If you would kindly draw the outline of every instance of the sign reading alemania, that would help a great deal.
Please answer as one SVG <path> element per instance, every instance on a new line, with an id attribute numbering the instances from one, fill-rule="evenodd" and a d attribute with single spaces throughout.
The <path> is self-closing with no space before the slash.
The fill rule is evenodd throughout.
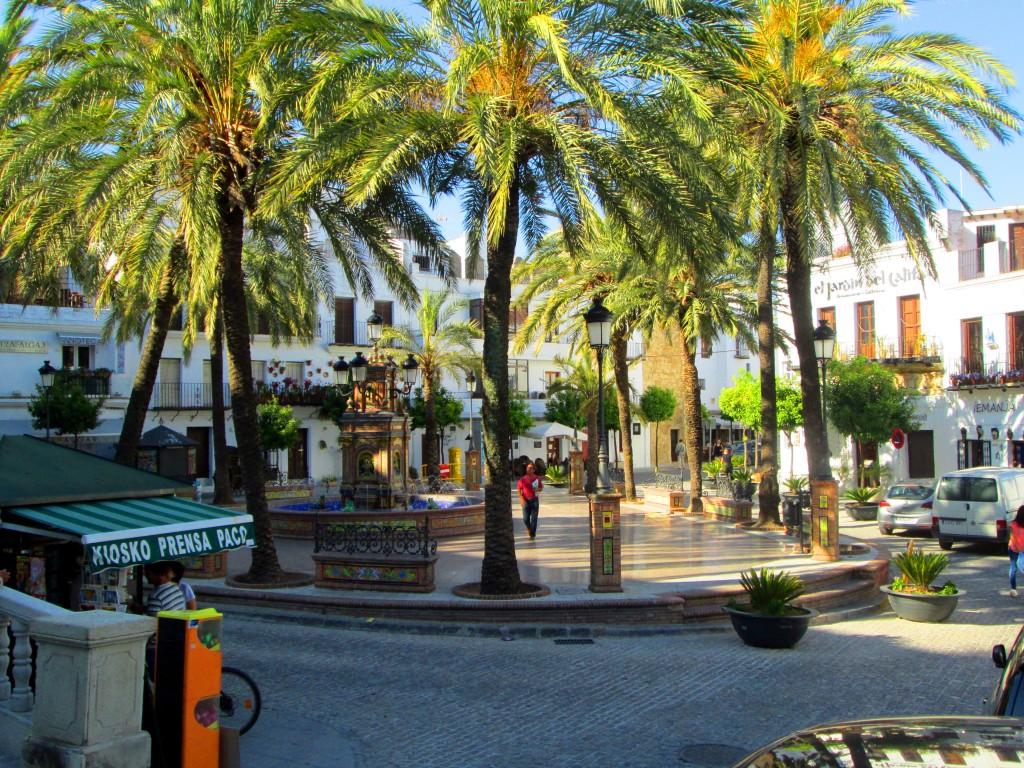
<path id="1" fill-rule="evenodd" d="M 47 342 L 41 341 L 10 339 L 0 339 L 0 353 L 19 353 L 46 354 L 48 349 Z"/>

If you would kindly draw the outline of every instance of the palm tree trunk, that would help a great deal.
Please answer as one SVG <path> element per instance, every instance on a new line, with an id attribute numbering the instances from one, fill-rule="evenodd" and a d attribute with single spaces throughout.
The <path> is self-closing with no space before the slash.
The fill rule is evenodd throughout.
<path id="1" fill-rule="evenodd" d="M 227 192 L 221 191 L 218 197 L 219 219 L 221 235 L 220 269 L 221 275 L 221 302 L 223 310 L 229 363 L 229 376 L 235 431 L 248 513 L 254 518 L 255 544 L 248 578 L 251 583 L 272 583 L 281 579 L 281 572 L 271 528 L 263 476 L 263 461 L 251 367 L 249 322 L 242 266 L 242 252 L 244 228 L 244 212 L 230 198 Z"/>
<path id="2" fill-rule="evenodd" d="M 806 452 L 810 476 L 814 479 L 831 478 L 831 472 L 821 410 L 821 392 L 813 340 L 813 322 L 811 300 L 811 265 L 805 247 L 797 210 L 797 197 L 791 182 L 787 181 L 781 197 L 782 228 L 786 251 L 786 279 L 794 330 L 795 345 L 799 361 Z"/>
<path id="3" fill-rule="evenodd" d="M 759 242 L 757 288 L 758 345 L 760 373 L 761 409 L 761 448 L 759 470 L 761 477 L 758 493 L 759 509 L 757 526 L 774 527 L 780 525 L 779 512 L 778 454 L 779 450 L 775 356 L 775 336 L 773 283 L 776 249 L 776 217 L 763 212 Z"/>
<path id="4" fill-rule="evenodd" d="M 133 387 L 125 413 L 124 421 L 115 454 L 115 461 L 131 466 L 137 465 L 138 445 L 144 428 L 149 406 L 159 369 L 160 360 L 174 310 L 179 304 L 176 282 L 185 259 L 185 246 L 183 238 L 175 238 L 164 266 L 154 309 L 139 365 L 133 383 Z"/>
<path id="5" fill-rule="evenodd" d="M 440 488 L 439 478 L 440 474 L 439 464 L 440 460 L 436 409 L 434 371 L 424 371 L 423 382 L 424 415 L 426 442 L 424 461 L 426 465 L 426 479 L 431 478 L 431 490 L 437 492 Z"/>
<path id="6" fill-rule="evenodd" d="M 488 481 L 485 487 L 485 549 L 481 569 L 480 592 L 487 595 L 516 594 L 523 590 L 516 557 L 512 513 L 511 478 L 510 467 L 504 456 L 511 440 L 508 423 L 509 395 L 508 368 L 508 315 L 511 302 L 511 273 L 517 240 L 519 220 L 519 170 L 510 185 L 503 231 L 494 245 L 488 244 L 483 310 L 483 356 L 482 379 L 484 395 L 481 411 L 481 419 Z"/>
<path id="7" fill-rule="evenodd" d="M 222 308 L 218 306 L 215 316 L 210 343 L 210 349 L 212 401 L 211 415 L 215 465 L 214 476 L 215 493 L 214 500 L 215 504 L 230 504 L 233 500 L 233 495 L 230 477 L 230 461 L 227 445 L 225 417 L 225 403 L 223 381 L 223 356 L 224 324 Z"/>
<path id="8" fill-rule="evenodd" d="M 684 441 L 686 447 L 687 459 L 690 470 L 690 513 L 696 515 L 702 513 L 702 474 L 700 470 L 702 453 L 703 429 L 701 419 L 700 385 L 696 362 L 696 345 L 691 346 L 689 342 L 684 341 L 681 358 Z"/>
<path id="9" fill-rule="evenodd" d="M 619 428 L 621 437 L 624 474 L 624 495 L 627 500 L 635 500 L 636 496 L 631 431 L 631 422 L 628 373 L 627 340 L 624 332 L 613 329 L 610 346 L 613 369 L 615 380 L 619 414 Z"/>

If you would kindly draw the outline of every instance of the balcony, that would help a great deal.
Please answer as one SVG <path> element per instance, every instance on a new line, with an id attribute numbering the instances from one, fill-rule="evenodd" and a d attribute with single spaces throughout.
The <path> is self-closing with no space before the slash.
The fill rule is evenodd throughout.
<path id="1" fill-rule="evenodd" d="M 99 369 L 72 369 L 59 371 L 57 375 L 66 383 L 80 387 L 86 396 L 109 396 L 111 371 L 107 369 L 97 368 Z"/>
<path id="2" fill-rule="evenodd" d="M 984 254 L 983 249 L 978 249 L 962 250 L 958 252 L 958 269 L 959 281 L 962 282 L 984 277 L 985 272 L 984 267 Z"/>
<path id="3" fill-rule="evenodd" d="M 881 364 L 894 367 L 898 371 L 906 373 L 926 373 L 943 369 L 943 345 L 940 337 L 921 334 L 911 338 L 901 339 L 877 337 L 869 345 L 836 345 L 835 360 L 849 360 L 859 355 Z"/>
<path id="4" fill-rule="evenodd" d="M 157 383 L 154 388 L 150 403 L 149 410 L 206 410 L 211 409 L 213 405 L 212 401 L 213 385 L 206 383 L 189 383 L 174 382 L 170 383 Z M 230 388 L 226 383 L 223 387 L 225 409 L 231 405 Z"/>
<path id="5" fill-rule="evenodd" d="M 985 360 L 981 356 L 975 357 L 959 358 L 950 374 L 950 389 L 958 390 L 993 389 L 1024 388 L 1024 354 L 1015 354 L 1008 358 L 998 358 Z"/>

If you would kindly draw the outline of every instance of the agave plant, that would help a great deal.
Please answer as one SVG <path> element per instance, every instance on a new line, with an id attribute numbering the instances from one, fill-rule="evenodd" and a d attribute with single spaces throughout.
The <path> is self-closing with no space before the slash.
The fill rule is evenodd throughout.
<path id="1" fill-rule="evenodd" d="M 874 501 L 880 490 L 878 487 L 855 487 L 848 490 L 843 494 L 843 498 L 857 505 L 865 505 Z"/>
<path id="2" fill-rule="evenodd" d="M 808 478 L 803 476 L 791 476 L 783 481 L 783 485 L 789 493 L 799 493 L 805 490 L 808 486 Z"/>
<path id="3" fill-rule="evenodd" d="M 804 593 L 804 586 L 800 579 L 788 572 L 762 568 L 760 572 L 753 570 L 741 573 L 740 582 L 746 594 L 748 602 L 748 606 L 735 606 L 753 613 L 772 616 L 782 616 L 797 611 L 796 606 L 792 605 L 793 601 Z"/>
<path id="4" fill-rule="evenodd" d="M 560 467 L 553 464 L 546 468 L 545 475 L 550 484 L 554 485 L 567 483 L 569 479 L 568 475 Z"/>
<path id="5" fill-rule="evenodd" d="M 940 589 L 931 586 L 949 565 L 949 559 L 946 554 L 939 552 L 923 552 L 915 550 L 913 541 L 909 541 L 906 552 L 893 556 L 892 563 L 901 574 L 894 579 L 891 589 L 898 592 L 955 594 L 959 591 L 950 580 Z"/>

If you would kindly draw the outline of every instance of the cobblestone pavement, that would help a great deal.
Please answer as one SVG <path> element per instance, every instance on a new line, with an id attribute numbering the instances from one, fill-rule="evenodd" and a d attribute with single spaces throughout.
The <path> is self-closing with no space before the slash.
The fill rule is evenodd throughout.
<path id="1" fill-rule="evenodd" d="M 999 551 L 956 547 L 948 575 L 966 592 L 950 621 L 932 626 L 902 621 L 889 612 L 859 620 L 813 627 L 796 650 L 776 651 L 746 648 L 730 630 L 669 635 L 600 636 L 590 645 L 563 645 L 548 639 L 494 639 L 356 631 L 261 620 L 230 612 L 225 631 L 228 662 L 253 672 L 264 691 L 265 720 L 242 740 L 244 765 L 251 767 L 358 765 L 367 768 L 458 766 L 509 768 L 619 766 L 626 768 L 661 768 L 684 765 L 727 766 L 745 752 L 803 726 L 836 719 L 917 714 L 978 714 L 997 677 L 989 656 L 992 644 L 1012 641 L 1024 616 L 1024 604 L 1007 597 L 1005 559 Z M 276 754 L 277 722 L 306 730 L 303 762 Z M 844 533 L 877 538 L 875 524 L 844 524 Z M 884 539 L 894 550 L 904 544 L 898 536 Z"/>

